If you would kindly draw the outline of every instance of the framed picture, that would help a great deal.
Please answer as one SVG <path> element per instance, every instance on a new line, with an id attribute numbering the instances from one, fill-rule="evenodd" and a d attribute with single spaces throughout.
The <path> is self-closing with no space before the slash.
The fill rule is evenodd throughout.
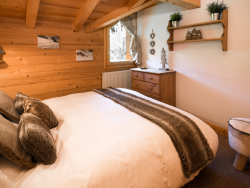
<path id="1" fill-rule="evenodd" d="M 38 49 L 59 49 L 59 36 L 52 36 L 38 35 Z"/>
<path id="2" fill-rule="evenodd" d="M 77 50 L 76 51 L 76 61 L 92 61 L 93 59 L 93 50 L 91 49 L 85 50 L 87 49 L 83 50 L 79 50 L 81 49 Z"/>

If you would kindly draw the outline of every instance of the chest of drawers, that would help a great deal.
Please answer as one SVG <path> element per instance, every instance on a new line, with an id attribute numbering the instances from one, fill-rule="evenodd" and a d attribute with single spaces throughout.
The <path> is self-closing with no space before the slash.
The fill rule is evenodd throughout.
<path id="1" fill-rule="evenodd" d="M 163 71 L 155 69 L 146 69 L 134 68 L 136 69 L 132 69 L 132 90 L 134 90 L 147 96 L 165 103 L 174 106 L 176 105 L 176 93 L 175 82 L 176 84 L 175 77 L 175 71 Z"/>

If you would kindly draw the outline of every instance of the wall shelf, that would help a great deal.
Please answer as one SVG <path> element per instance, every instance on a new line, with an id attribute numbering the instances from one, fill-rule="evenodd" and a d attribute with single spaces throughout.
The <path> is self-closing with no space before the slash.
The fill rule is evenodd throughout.
<path id="1" fill-rule="evenodd" d="M 172 22 L 170 19 L 167 29 L 170 34 L 170 36 L 167 42 L 169 47 L 169 51 L 173 51 L 173 44 L 175 43 L 194 42 L 214 41 L 221 41 L 222 43 L 222 49 L 223 51 L 227 51 L 227 47 L 228 29 L 228 9 L 224 10 L 222 15 L 223 15 L 222 19 L 220 20 L 205 22 L 192 24 L 180 26 L 174 27 L 172 27 Z M 174 30 L 179 29 L 192 27 L 208 25 L 215 24 L 219 24 L 217 23 L 221 23 L 223 27 L 223 33 L 221 37 L 221 38 L 202 39 L 194 40 L 187 40 L 177 41 L 173 41 L 174 35 Z"/>

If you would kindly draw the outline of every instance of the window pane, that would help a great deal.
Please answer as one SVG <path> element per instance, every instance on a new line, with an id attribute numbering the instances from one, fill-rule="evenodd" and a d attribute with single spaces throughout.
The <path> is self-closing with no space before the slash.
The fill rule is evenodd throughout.
<path id="1" fill-rule="evenodd" d="M 131 56 L 130 55 L 129 47 L 131 38 L 131 36 L 126 30 L 120 22 L 119 22 L 113 26 L 109 31 L 110 43 L 110 62 L 132 60 Z"/>

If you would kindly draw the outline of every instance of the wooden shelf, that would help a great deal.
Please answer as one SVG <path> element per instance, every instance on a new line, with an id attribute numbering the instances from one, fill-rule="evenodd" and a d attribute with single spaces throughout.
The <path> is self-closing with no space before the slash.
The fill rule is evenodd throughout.
<path id="1" fill-rule="evenodd" d="M 167 29 L 170 35 L 169 39 L 168 39 L 167 43 L 169 47 L 169 51 L 173 51 L 173 44 L 175 43 L 194 42 L 214 41 L 221 41 L 222 43 L 222 49 L 223 51 L 227 51 L 227 47 L 228 31 L 228 9 L 227 9 L 223 11 L 223 16 L 221 20 L 205 22 L 192 24 L 180 26 L 174 27 L 172 26 L 172 22 L 170 19 Z M 223 33 L 221 37 L 221 38 L 202 39 L 196 40 L 187 40 L 177 41 L 173 41 L 174 35 L 174 30 L 179 29 L 192 27 L 208 25 L 214 24 L 218 24 L 216 23 L 221 23 L 223 27 Z"/>
<path id="2" fill-rule="evenodd" d="M 214 24 L 221 23 L 224 21 L 222 20 L 215 20 L 217 21 L 212 21 L 199 23 L 186 25 L 174 27 L 168 27 L 168 29 L 177 29 L 186 28 L 199 26 L 208 25 Z"/>
<path id="3" fill-rule="evenodd" d="M 214 38 L 210 39 L 204 39 L 194 40 L 190 40 L 176 41 L 168 41 L 168 44 L 177 43 L 191 42 L 195 42 L 210 41 L 220 41 L 223 39 L 219 38 Z"/>

